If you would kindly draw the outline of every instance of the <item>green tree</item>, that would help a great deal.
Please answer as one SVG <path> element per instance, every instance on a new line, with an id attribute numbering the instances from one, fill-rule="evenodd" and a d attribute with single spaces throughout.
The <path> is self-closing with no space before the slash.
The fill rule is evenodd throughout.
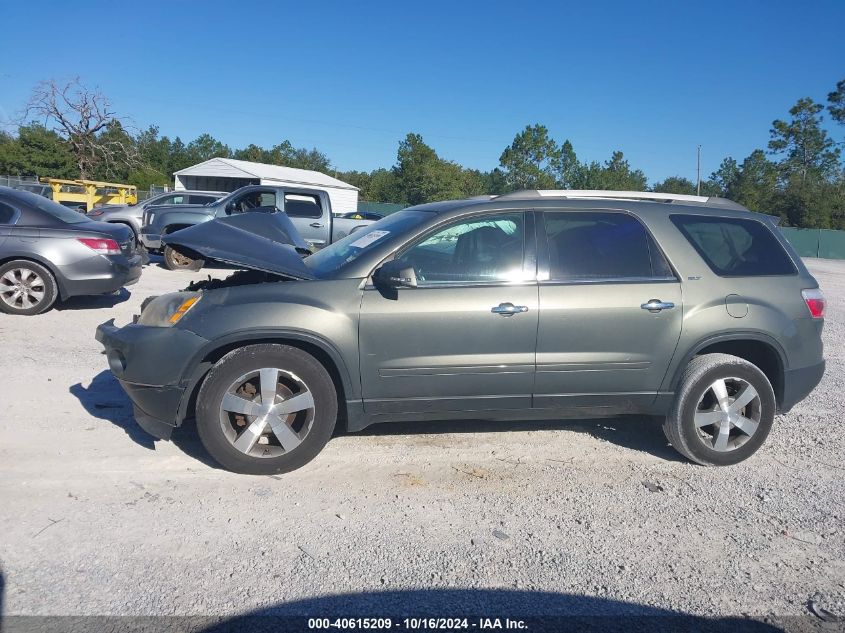
<path id="1" fill-rule="evenodd" d="M 16 138 L 5 133 L 0 139 L 0 173 L 4 174 L 62 178 L 77 178 L 79 174 L 75 158 L 68 145 L 56 132 L 36 123 L 20 126 Z"/>
<path id="2" fill-rule="evenodd" d="M 254 144 L 250 144 L 246 148 L 235 150 L 232 154 L 232 158 L 247 161 L 261 163 L 272 163 L 272 159 L 271 152 Z"/>
<path id="3" fill-rule="evenodd" d="M 734 185 L 730 192 L 730 198 L 754 211 L 771 213 L 774 201 L 778 193 L 778 166 L 766 158 L 766 153 L 759 149 L 754 151 L 742 162 Z"/>
<path id="4" fill-rule="evenodd" d="M 509 191 L 507 179 L 505 173 L 498 167 L 490 171 L 483 174 L 484 182 L 483 193 L 490 195 L 500 195 Z"/>
<path id="5" fill-rule="evenodd" d="M 204 133 L 186 145 L 186 152 L 191 164 L 197 164 L 213 158 L 222 157 L 230 157 L 231 153 L 230 148 L 207 133 Z"/>
<path id="6" fill-rule="evenodd" d="M 729 198 L 733 198 L 740 174 L 740 169 L 736 160 L 731 157 L 727 157 L 721 163 L 718 169 L 711 174 L 709 181 L 718 187 L 719 193 L 712 195 L 717 195 Z"/>
<path id="7" fill-rule="evenodd" d="M 368 196 L 365 199 L 378 202 L 402 202 L 403 198 L 399 191 L 399 184 L 395 173 L 392 169 L 379 168 L 370 173 Z"/>
<path id="8" fill-rule="evenodd" d="M 809 180 L 817 181 L 831 177 L 838 168 L 839 151 L 835 146 L 833 141 L 822 127 L 822 118 L 820 114 L 825 108 L 809 98 L 802 98 L 790 109 L 791 121 L 776 120 L 773 122 L 768 146 L 771 153 L 781 158 L 779 165 L 783 182 L 787 182 L 797 177 L 803 185 Z"/>
<path id="9" fill-rule="evenodd" d="M 539 124 L 527 126 L 516 135 L 511 145 L 504 150 L 500 157 L 500 165 L 505 176 L 509 189 L 555 189 L 557 181 L 557 176 L 561 169 L 561 150 L 550 136 L 547 128 Z"/>
<path id="10" fill-rule="evenodd" d="M 647 191 L 647 177 L 640 169 L 632 169 L 621 151 L 614 151 L 610 159 L 603 164 L 594 161 L 580 168 L 576 184 L 578 189 L 614 190 L 627 191 Z"/>
<path id="11" fill-rule="evenodd" d="M 563 189 L 573 189 L 578 181 L 581 171 L 581 167 L 571 141 L 566 139 L 560 149 L 556 167 L 557 175 L 557 186 Z"/>
<path id="12" fill-rule="evenodd" d="M 838 82 L 834 91 L 828 94 L 828 110 L 832 118 L 840 124 L 845 124 L 845 79 Z"/>
<path id="13" fill-rule="evenodd" d="M 285 140 L 275 146 L 269 151 L 267 160 L 263 161 L 273 164 L 303 169 L 313 170 L 327 173 L 332 170 L 331 161 L 326 155 L 315 148 L 310 149 L 304 148 L 295 148 L 289 140 Z"/>
<path id="14" fill-rule="evenodd" d="M 393 168 L 399 195 L 402 201 L 412 205 L 435 201 L 453 199 L 462 197 L 464 188 L 463 176 L 461 167 L 454 163 L 440 158 L 433 149 L 425 143 L 419 134 L 409 133 L 399 145 L 396 164 Z"/>
<path id="15" fill-rule="evenodd" d="M 688 179 L 680 176 L 672 176 L 654 185 L 653 190 L 654 192 L 678 194 L 691 195 L 695 195 L 697 190 L 695 183 Z"/>

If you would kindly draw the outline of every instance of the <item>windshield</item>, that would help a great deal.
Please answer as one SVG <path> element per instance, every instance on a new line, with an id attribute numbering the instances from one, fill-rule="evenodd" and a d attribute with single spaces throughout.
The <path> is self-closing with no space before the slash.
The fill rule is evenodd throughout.
<path id="1" fill-rule="evenodd" d="M 391 238 L 403 233 L 431 217 L 428 212 L 405 210 L 397 212 L 359 230 L 307 257 L 304 261 L 317 277 L 324 277 L 333 271 L 355 260 L 375 247 L 380 245 Z"/>
<path id="2" fill-rule="evenodd" d="M 87 222 L 88 220 L 85 215 L 46 198 L 29 192 L 22 192 L 18 194 L 21 199 L 30 206 L 45 212 L 65 223 L 72 224 Z"/>

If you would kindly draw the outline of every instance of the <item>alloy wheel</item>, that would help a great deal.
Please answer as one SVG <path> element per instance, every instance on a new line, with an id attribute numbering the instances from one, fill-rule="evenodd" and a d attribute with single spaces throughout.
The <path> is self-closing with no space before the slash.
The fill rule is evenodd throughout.
<path id="1" fill-rule="evenodd" d="M 694 416 L 694 420 L 699 439 L 710 449 L 720 452 L 732 451 L 746 443 L 757 431 L 761 418 L 761 399 L 756 389 L 747 381 L 741 378 L 731 377 L 717 379 L 706 388 L 699 401 Z"/>
<path id="2" fill-rule="evenodd" d="M 27 310 L 34 307 L 44 300 L 46 289 L 44 281 L 41 276 L 31 269 L 21 267 L 8 270 L 0 278 L 0 299 L 6 304 L 16 310 Z"/>
<path id="3" fill-rule="evenodd" d="M 252 457 L 266 458 L 277 457 L 295 450 L 305 439 L 312 427 L 315 411 L 314 397 L 306 384 L 294 374 L 278 368 L 262 368 L 241 376 L 231 384 L 224 394 L 219 411 L 220 423 L 227 438 L 238 451 Z"/>

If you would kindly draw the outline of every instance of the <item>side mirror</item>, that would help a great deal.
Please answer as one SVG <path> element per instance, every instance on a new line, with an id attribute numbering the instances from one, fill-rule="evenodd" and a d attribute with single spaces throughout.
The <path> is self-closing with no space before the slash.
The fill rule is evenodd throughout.
<path id="1" fill-rule="evenodd" d="M 413 288 L 417 288 L 417 280 L 414 268 L 400 261 L 394 260 L 387 262 L 373 272 L 373 281 L 375 286 L 390 289 L 397 289 L 401 287 Z"/>

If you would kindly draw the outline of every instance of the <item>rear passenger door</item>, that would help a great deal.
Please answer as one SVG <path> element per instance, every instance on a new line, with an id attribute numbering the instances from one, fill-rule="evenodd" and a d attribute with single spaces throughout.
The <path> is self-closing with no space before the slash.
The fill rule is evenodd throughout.
<path id="1" fill-rule="evenodd" d="M 312 192 L 291 190 L 293 191 L 284 191 L 282 208 L 291 220 L 302 237 L 309 242 L 320 248 L 328 244 L 331 227 L 327 212 L 328 206 L 320 194 Z"/>
<path id="2" fill-rule="evenodd" d="M 16 209 L 5 203 L 0 202 L 0 247 L 2 247 L 3 243 L 7 240 L 12 230 L 12 226 L 18 218 L 19 214 Z M 4 254 L 0 251 L 0 257 Z"/>
<path id="3" fill-rule="evenodd" d="M 538 216 L 540 318 L 538 326 L 537 369 L 533 404 L 537 408 L 606 407 L 609 413 L 634 410 L 653 401 L 678 342 L 682 320 L 682 301 L 680 283 L 653 238 L 638 218 L 624 211 L 602 210 L 546 210 Z"/>

